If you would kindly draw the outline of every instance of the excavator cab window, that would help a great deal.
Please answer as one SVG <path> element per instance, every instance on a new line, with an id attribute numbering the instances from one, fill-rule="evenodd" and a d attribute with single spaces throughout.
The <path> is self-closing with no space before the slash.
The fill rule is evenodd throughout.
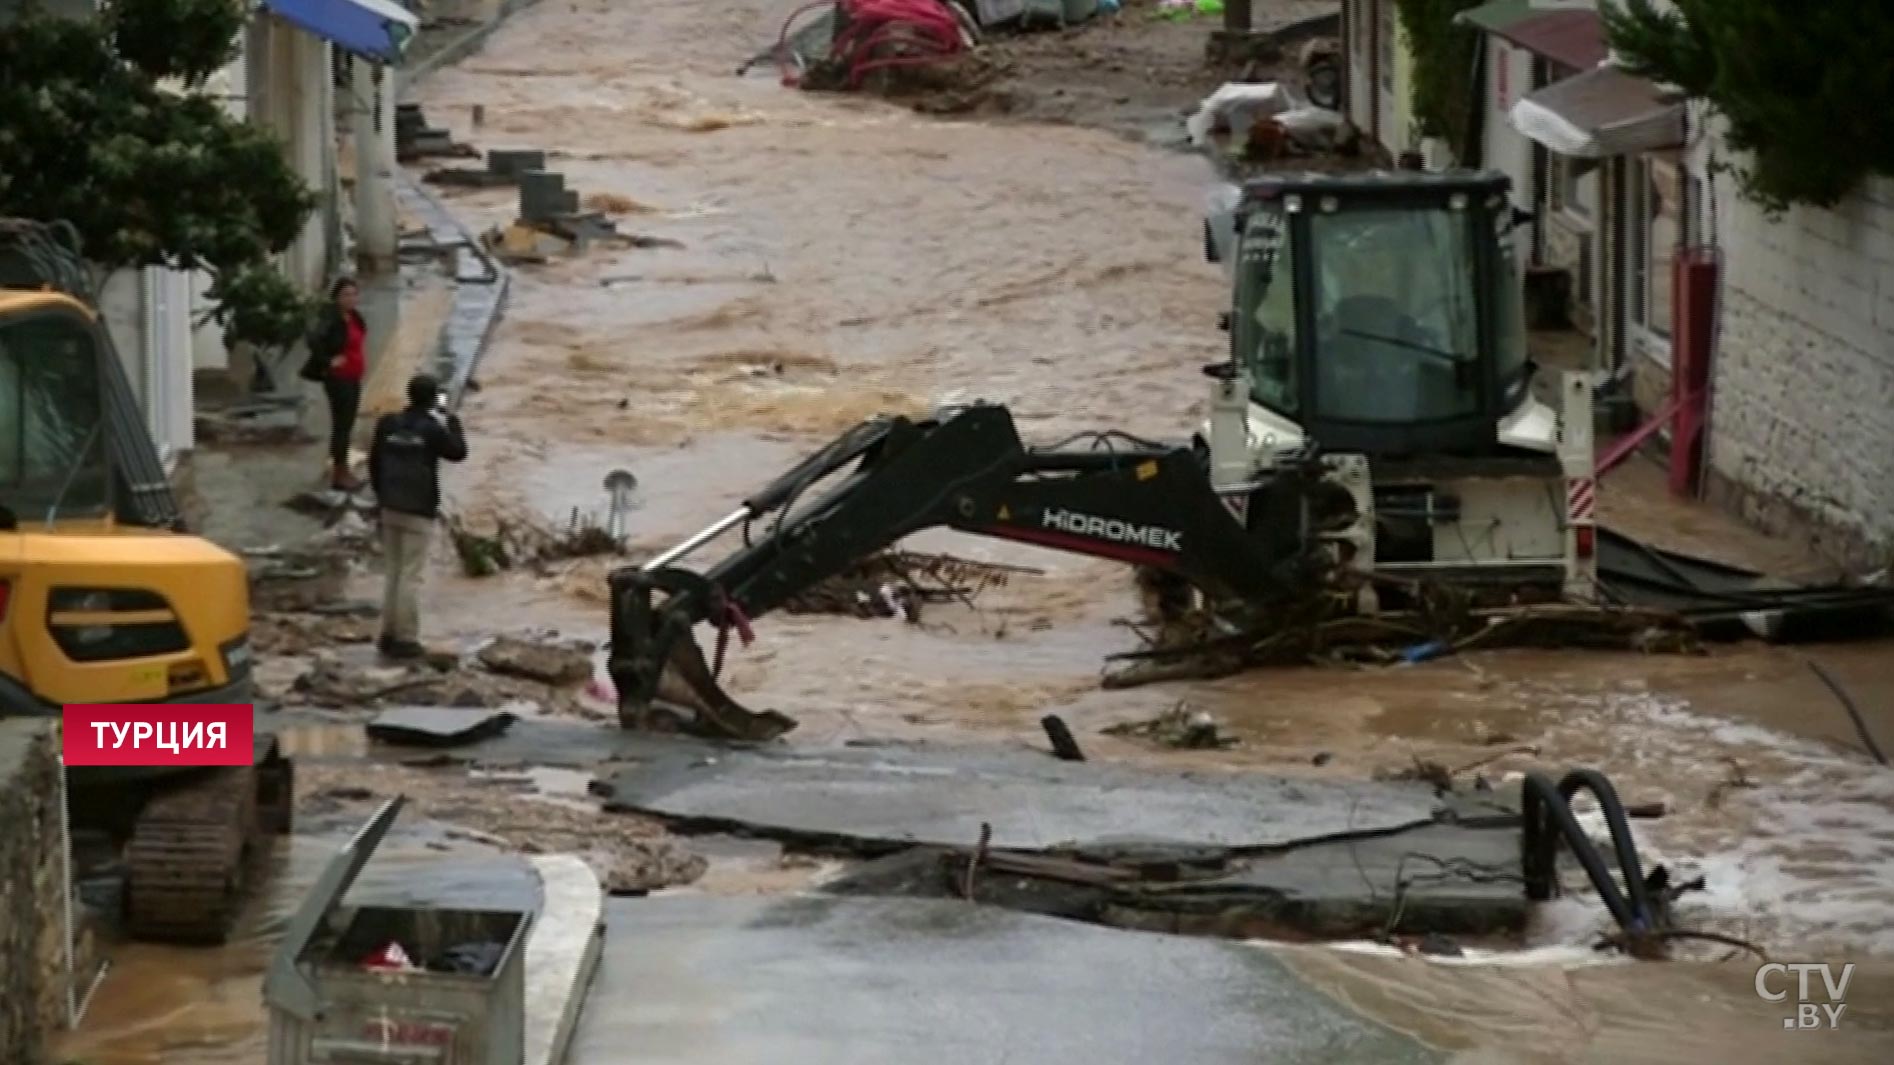
<path id="1" fill-rule="evenodd" d="M 1315 304 L 1314 370 L 1316 403 L 1323 418 L 1359 423 L 1405 425 L 1452 420 L 1479 413 L 1482 399 L 1480 313 L 1473 246 L 1475 222 L 1468 212 L 1442 206 L 1436 209 L 1365 207 L 1311 213 L 1307 219 Z"/>
<path id="2" fill-rule="evenodd" d="M 1510 409 L 1518 404 L 1530 383 L 1528 339 L 1523 292 L 1523 275 L 1518 264 L 1518 254 L 1511 237 L 1502 233 L 1498 241 L 1499 275 L 1501 279 L 1494 296 L 1496 377 L 1505 394 L 1505 406 Z"/>
<path id="3" fill-rule="evenodd" d="M 1233 340 L 1251 378 L 1253 400 L 1262 405 L 1293 417 L 1299 407 L 1298 378 L 1296 373 L 1297 321 L 1295 298 L 1295 258 L 1293 244 L 1286 240 L 1246 240 L 1237 274 L 1235 326 Z M 1272 228 L 1279 236 L 1286 222 L 1280 215 L 1270 214 L 1253 217 L 1246 226 L 1253 235 Z"/>
<path id="4" fill-rule="evenodd" d="M 111 483 L 98 364 L 99 348 L 93 324 L 78 315 L 48 310 L 0 321 L 0 503 L 23 522 L 60 517 L 95 517 L 110 510 Z"/>

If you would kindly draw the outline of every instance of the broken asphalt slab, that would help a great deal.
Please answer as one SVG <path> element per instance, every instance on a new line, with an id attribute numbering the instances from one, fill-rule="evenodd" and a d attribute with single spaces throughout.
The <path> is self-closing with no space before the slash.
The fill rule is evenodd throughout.
<path id="1" fill-rule="evenodd" d="M 1000 1065 L 1105 1065 L 1158 1062 L 1168 1065 L 1234 1065 L 1350 1062 L 1362 1065 L 1443 1061 L 1444 1054 L 1355 1014 L 1299 979 L 1265 949 L 1221 941 L 1150 936 L 1037 917 L 958 902 L 807 897 L 769 899 L 675 896 L 608 900 L 604 960 L 571 1048 L 568 1065 L 886 1065 Z"/>
<path id="2" fill-rule="evenodd" d="M 1435 823 L 1389 835 L 1316 844 L 1244 860 L 1227 875 L 1177 883 L 1148 883 L 1113 892 L 1103 903 L 1096 919 L 1115 927 L 1234 938 L 1262 938 L 1287 931 L 1318 938 L 1349 938 L 1395 933 L 1483 936 L 1524 929 L 1529 911 L 1521 866 L 1520 833 L 1516 827 L 1475 827 Z"/>
<path id="3" fill-rule="evenodd" d="M 730 748 L 704 741 L 624 729 L 613 723 L 550 713 L 531 700 L 510 700 L 493 706 L 461 707 L 436 704 L 390 704 L 389 711 L 407 708 L 475 713 L 506 712 L 516 719 L 504 732 L 470 741 L 455 751 L 471 761 L 488 764 L 527 764 L 586 769 L 610 762 L 636 763 L 681 761 L 721 757 L 730 753 Z M 350 710 L 330 708 L 306 701 L 286 703 L 270 716 L 270 730 L 278 733 L 305 730 L 327 731 L 343 726 L 360 728 L 365 720 Z M 317 761 L 356 758 L 360 751 L 342 751 L 332 755 L 316 751 L 306 756 Z M 400 760 L 410 753 L 389 749 L 384 760 Z M 370 758 L 381 757 L 371 748 Z"/>
<path id="4" fill-rule="evenodd" d="M 450 707 L 404 706 L 384 712 L 366 725 L 366 730 L 371 739 L 395 745 L 437 747 L 466 745 L 501 734 L 518 719 L 509 711 Z"/>
<path id="5" fill-rule="evenodd" d="M 1034 752 L 884 747 L 810 752 L 736 750 L 707 755 L 680 752 L 610 776 L 605 788 L 607 807 L 664 817 L 680 830 L 727 831 L 816 846 L 835 845 L 860 853 L 883 853 L 915 845 L 966 847 L 980 839 L 983 824 L 992 825 L 992 848 L 1042 850 L 1068 844 L 1138 839 L 1257 851 L 1338 837 L 1391 832 L 1436 821 L 1441 805 L 1427 785 L 1292 779 L 1252 773 L 1155 771 L 1107 764 L 1062 762 Z"/>
<path id="6" fill-rule="evenodd" d="M 985 853 L 976 864 L 970 850 L 917 848 L 873 861 L 821 886 L 824 893 L 851 897 L 964 898 L 1023 912 L 1087 921 L 1126 929 L 1231 938 L 1349 939 L 1397 933 L 1487 936 L 1517 932 L 1525 926 L 1530 905 L 1524 892 L 1517 825 L 1430 824 L 1386 835 L 1311 844 L 1245 858 L 1222 851 L 1155 845 L 1089 848 L 1058 854 Z"/>

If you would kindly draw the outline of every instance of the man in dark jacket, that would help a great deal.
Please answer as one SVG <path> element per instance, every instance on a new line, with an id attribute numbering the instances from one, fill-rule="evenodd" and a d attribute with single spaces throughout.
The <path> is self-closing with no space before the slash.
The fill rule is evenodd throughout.
<path id="1" fill-rule="evenodd" d="M 439 512 L 439 461 L 462 462 L 468 454 L 459 418 L 447 410 L 436 379 L 423 373 L 410 379 L 407 390 L 409 406 L 404 410 L 379 419 L 368 458 L 371 483 L 379 508 L 385 571 L 385 585 L 380 650 L 389 657 L 412 658 L 426 654 L 419 640 L 418 594 L 431 532 Z"/>

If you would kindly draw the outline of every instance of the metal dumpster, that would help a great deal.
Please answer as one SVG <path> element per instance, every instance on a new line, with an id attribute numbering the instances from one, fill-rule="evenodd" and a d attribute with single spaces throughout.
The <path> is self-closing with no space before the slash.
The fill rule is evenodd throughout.
<path id="1" fill-rule="evenodd" d="M 270 1013 L 269 1065 L 522 1065 L 524 1056 L 524 954 L 533 914 L 526 912 L 393 907 L 342 907 L 341 901 L 386 834 L 405 799 L 398 797 L 383 805 L 329 863 L 290 922 L 264 982 L 264 997 Z M 365 962 L 391 944 L 398 944 L 418 968 L 376 968 Z"/>

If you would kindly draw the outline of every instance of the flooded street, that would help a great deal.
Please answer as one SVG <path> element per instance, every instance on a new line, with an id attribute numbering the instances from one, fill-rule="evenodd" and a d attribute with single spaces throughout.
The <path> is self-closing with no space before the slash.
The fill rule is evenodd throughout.
<path id="1" fill-rule="evenodd" d="M 532 7 L 417 94 L 432 122 L 483 148 L 543 148 L 582 199 L 612 208 L 620 230 L 681 245 L 606 250 L 517 271 L 507 311 L 463 409 L 473 455 L 446 482 L 451 507 L 472 519 L 603 512 L 605 474 L 627 468 L 639 478 L 631 539 L 638 554 L 656 553 L 715 519 L 841 431 L 876 413 L 922 413 L 952 395 L 1006 403 L 1033 444 L 1100 429 L 1182 440 L 1205 412 L 1204 365 L 1224 355 L 1222 275 L 1204 260 L 1200 213 L 1217 180 L 1205 160 L 1085 126 L 929 118 L 881 100 L 787 91 L 771 69 L 733 77 L 798 0 L 648 1 L 633 5 L 582 0 Z M 1135 648 L 1132 576 L 1112 564 L 938 532 L 907 546 L 1038 568 L 966 606 L 933 606 L 918 625 L 803 615 L 761 618 L 754 646 L 733 649 L 723 683 L 748 705 L 798 718 L 797 746 L 888 738 L 1043 745 L 1040 717 L 1062 715 L 1093 759 L 1357 779 L 1430 761 L 1505 787 L 1531 766 L 1594 767 L 1610 775 L 1627 803 L 1664 803 L 1666 817 L 1634 822 L 1645 861 L 1708 884 L 1678 901 L 1680 926 L 1749 940 L 1776 960 L 1856 962 L 1840 1031 L 1784 1032 L 1791 1004 L 1756 997 L 1753 960 L 1719 944 L 1682 943 L 1675 963 L 1602 962 L 1590 948 L 1611 922 L 1589 894 L 1546 905 L 1514 966 L 1273 945 L 1299 974 L 1364 1014 L 1470 1062 L 1894 1061 L 1894 774 L 1865 756 L 1846 714 L 1805 662 L 1821 660 L 1851 692 L 1884 747 L 1894 746 L 1894 647 L 1886 642 L 1803 649 L 1741 645 L 1694 657 L 1572 652 L 1482 652 L 1409 667 L 1292 669 L 1110 692 L 1098 684 L 1106 655 Z M 258 987 L 268 934 L 335 837 L 299 840 L 243 947 L 211 953 L 127 949 L 64 1052 L 91 1065 L 262 1061 Z M 471 580 L 437 551 L 423 608 L 433 640 L 544 626 L 602 641 L 608 564 L 596 558 Z M 819 874 L 818 864 L 727 841 L 704 848 L 710 871 L 685 891 L 730 894 L 800 891 Z M 1100 733 L 1108 726 L 1150 718 L 1182 702 L 1211 715 L 1238 746 L 1222 752 L 1167 750 Z M 521 778 L 561 811 L 556 844 L 582 846 L 587 801 L 577 772 Z M 443 193 L 476 229 L 512 221 L 515 190 Z M 442 851 L 419 838 L 375 863 L 376 891 L 402 881 L 401 855 Z M 498 853 L 455 839 L 453 859 L 492 864 Z M 358 782 L 328 768 L 303 793 Z M 379 767 L 376 788 L 427 774 Z M 734 537 L 688 560 L 708 567 Z M 441 799 L 428 816 L 453 821 L 453 800 Z"/>
<path id="2" fill-rule="evenodd" d="M 641 479 L 633 539 L 644 550 L 668 547 L 864 416 L 916 412 L 953 393 L 1007 403 L 1032 442 L 1103 428 L 1180 439 L 1205 409 L 1200 365 L 1220 356 L 1221 278 L 1201 257 L 1200 209 L 1216 178 L 1204 161 L 1089 128 L 931 120 L 878 100 L 785 92 L 769 74 L 732 78 L 734 65 L 794 4 L 566 4 L 532 11 L 422 94 L 431 116 L 484 146 L 547 147 L 572 188 L 634 201 L 620 228 L 684 246 L 609 252 L 524 271 L 467 413 L 476 453 L 453 489 L 461 506 L 563 513 L 600 507 L 604 473 L 623 466 Z M 733 654 L 726 684 L 748 702 L 799 718 L 799 744 L 894 736 L 958 742 L 982 736 L 1038 743 L 1038 717 L 1055 711 L 1077 725 L 1094 756 L 1360 776 L 1422 758 L 1457 767 L 1491 755 L 1495 735 L 1536 746 L 1544 763 L 1602 768 L 1630 801 L 1664 800 L 1671 816 L 1637 825 L 1649 854 L 1709 877 L 1709 891 L 1683 899 L 1683 925 L 1749 938 L 1774 953 L 1860 959 L 1853 998 L 1867 1033 L 1824 1043 L 1820 1060 L 1884 1060 L 1894 959 L 1894 777 L 1861 756 L 1846 717 L 1793 651 L 1743 647 L 1696 659 L 1516 652 L 1389 670 L 1272 672 L 1213 682 L 1108 693 L 1096 685 L 1103 655 L 1134 646 L 1117 621 L 1135 609 L 1129 574 L 1107 564 L 938 533 L 913 546 L 1044 569 L 980 599 L 978 611 L 937 607 L 920 626 L 805 617 L 765 618 L 756 645 Z M 1449 1035 L 1446 1045 L 1504 1051 L 1519 1031 L 1620 1029 L 1621 1039 L 1576 1038 L 1570 1060 L 1673 1060 L 1679 1034 L 1701 1041 L 1687 1057 L 1772 1060 L 1797 1047 L 1748 985 L 1749 962 L 1700 966 L 1670 981 L 1633 966 L 1588 969 L 1519 987 L 1516 975 L 1315 953 L 1305 965 L 1389 1022 Z M 604 567 L 577 564 L 558 578 L 507 577 L 509 596 L 440 575 L 436 612 L 477 630 L 518 604 L 603 633 Z M 1107 725 L 1149 716 L 1182 698 L 1215 716 L 1243 746 L 1222 756 L 1150 750 L 1096 733 Z M 1894 733 L 1894 650 L 1877 645 L 1820 650 L 1884 733 Z M 1608 922 L 1594 904 L 1573 904 L 1537 936 L 1546 943 L 1582 943 Z M 493 225 L 511 219 L 512 193 L 455 194 L 455 207 Z M 1496 782 L 1533 761 L 1516 754 L 1482 770 Z M 1754 787 L 1729 787 L 1733 761 Z"/>

